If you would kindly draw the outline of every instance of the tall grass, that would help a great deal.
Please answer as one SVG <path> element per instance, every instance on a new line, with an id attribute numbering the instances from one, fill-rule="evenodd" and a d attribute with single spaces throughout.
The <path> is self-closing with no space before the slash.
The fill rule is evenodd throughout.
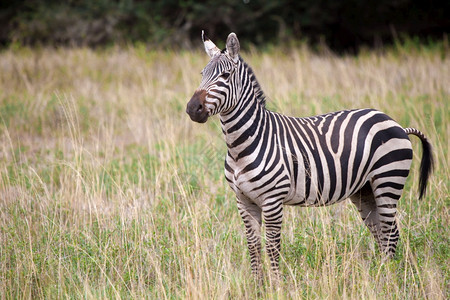
<path id="1" fill-rule="evenodd" d="M 450 57 L 438 49 L 412 49 L 400 46 L 384 53 L 367 52 L 355 57 L 317 55 L 305 48 L 243 53 L 244 58 L 253 68 L 268 97 L 268 107 L 288 115 L 305 116 L 349 108 L 372 107 L 386 112 L 405 127 L 415 127 L 423 131 L 433 143 L 437 164 L 426 198 L 418 200 L 418 167 L 421 156 L 421 145 L 413 136 L 414 152 L 413 169 L 398 208 L 401 238 L 395 260 L 383 262 L 372 237 L 350 202 L 324 208 L 286 208 L 282 236 L 282 279 L 278 287 L 256 285 L 252 280 L 243 226 L 237 211 L 233 194 L 223 178 L 223 159 L 226 151 L 217 117 L 202 125 L 192 123 L 184 112 L 186 103 L 200 82 L 200 71 L 208 61 L 203 52 L 157 52 L 137 46 L 126 49 L 113 48 L 97 51 L 86 49 L 8 49 L 0 53 L 0 298 L 145 298 L 244 299 L 303 298 L 398 299 L 421 298 L 444 299 L 449 297 L 449 152 Z"/>

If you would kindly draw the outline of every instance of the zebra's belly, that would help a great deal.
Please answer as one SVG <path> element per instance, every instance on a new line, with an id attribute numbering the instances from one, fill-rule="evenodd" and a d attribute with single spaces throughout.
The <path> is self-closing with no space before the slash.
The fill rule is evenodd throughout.
<path id="1" fill-rule="evenodd" d="M 333 176 L 325 172 L 319 177 L 315 169 L 309 171 L 310 176 L 307 176 L 303 169 L 298 170 L 299 175 L 296 181 L 293 180 L 291 187 L 291 191 L 284 201 L 284 205 L 292 205 L 306 207 L 313 207 L 326 206 L 341 202 L 348 198 L 352 192 L 360 189 L 368 179 L 368 173 L 362 176 L 358 185 L 355 181 L 342 182 L 343 174 L 340 168 L 336 168 Z M 335 165 L 338 166 L 337 161 L 335 161 Z"/>
<path id="2" fill-rule="evenodd" d="M 316 207 L 327 206 L 335 204 L 343 201 L 347 199 L 349 197 L 344 197 L 336 199 L 329 199 L 321 197 L 310 198 L 306 198 L 304 195 L 297 196 L 299 195 L 294 195 L 293 197 L 284 201 L 284 205 L 296 206 L 305 207 Z"/>
<path id="3" fill-rule="evenodd" d="M 342 201 L 348 198 L 350 191 L 350 186 L 344 187 L 339 185 L 325 177 L 325 180 L 319 183 L 317 175 L 313 170 L 309 179 L 299 175 L 295 183 L 293 175 L 285 169 L 281 172 L 273 172 L 276 176 L 267 176 L 261 177 L 259 181 L 254 179 L 260 177 L 261 172 L 257 170 L 244 173 L 243 174 L 239 168 L 235 168 L 231 174 L 226 174 L 231 187 L 239 198 L 245 198 L 258 205 L 263 206 L 265 200 L 269 199 L 273 194 L 280 198 L 280 194 L 284 205 L 291 205 L 307 207 L 314 207 L 331 205 Z M 304 170 L 299 170 L 299 173 L 304 172 Z M 267 178 L 273 178 L 273 180 L 267 180 Z M 334 190 L 334 193 L 329 193 Z"/>

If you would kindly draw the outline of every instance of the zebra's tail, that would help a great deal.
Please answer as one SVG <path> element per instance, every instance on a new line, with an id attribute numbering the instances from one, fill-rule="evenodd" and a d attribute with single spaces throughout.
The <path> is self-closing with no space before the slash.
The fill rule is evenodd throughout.
<path id="1" fill-rule="evenodd" d="M 414 128 L 404 128 L 405 132 L 409 135 L 411 134 L 419 137 L 422 143 L 423 152 L 420 167 L 419 191 L 420 193 L 419 200 L 425 195 L 427 183 L 430 176 L 434 167 L 434 160 L 432 152 L 432 147 L 430 143 L 424 134 L 420 131 Z"/>

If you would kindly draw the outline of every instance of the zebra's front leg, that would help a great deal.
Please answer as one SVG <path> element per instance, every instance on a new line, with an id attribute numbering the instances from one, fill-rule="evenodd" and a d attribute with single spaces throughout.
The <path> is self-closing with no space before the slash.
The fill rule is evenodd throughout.
<path id="1" fill-rule="evenodd" d="M 246 230 L 246 234 L 248 246 L 251 262 L 251 268 L 256 280 L 261 283 L 262 279 L 262 275 L 261 252 L 261 208 L 255 204 L 249 201 L 246 201 L 238 198 L 238 209 L 241 216 L 243 220 Z"/>
<path id="2" fill-rule="evenodd" d="M 266 247 L 267 251 L 270 261 L 273 278 L 271 279 L 275 282 L 278 281 L 280 276 L 279 267 L 279 260 L 281 244 L 281 231 L 283 212 L 283 206 L 282 201 L 276 201 L 274 202 L 270 202 L 270 205 L 263 206 L 263 216 L 265 224 L 266 230 Z"/>

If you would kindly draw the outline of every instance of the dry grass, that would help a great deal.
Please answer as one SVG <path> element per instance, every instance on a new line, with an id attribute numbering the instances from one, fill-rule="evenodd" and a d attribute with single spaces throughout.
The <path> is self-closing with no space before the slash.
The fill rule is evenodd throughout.
<path id="1" fill-rule="evenodd" d="M 399 208 L 401 239 L 396 259 L 386 263 L 382 262 L 372 238 L 350 202 L 325 208 L 288 208 L 283 229 L 282 250 L 282 271 L 284 278 L 277 289 L 268 285 L 261 289 L 252 282 L 242 222 L 238 215 L 233 194 L 224 180 L 222 171 L 225 148 L 217 118 L 204 125 L 192 123 L 184 111 L 185 105 L 200 81 L 200 71 L 207 62 L 207 56 L 200 52 L 154 52 L 138 46 L 127 49 L 114 48 L 98 51 L 83 49 L 9 49 L 0 53 L 0 247 L 0 298 L 192 298 L 196 299 L 301 298 L 398 299 L 421 298 L 444 299 L 449 297 L 449 234 L 449 152 L 450 57 L 438 49 L 411 49 L 399 47 L 382 54 L 368 52 L 356 57 L 337 57 L 330 55 L 317 55 L 304 48 L 243 53 L 244 58 L 253 68 L 269 99 L 268 107 L 290 115 L 305 116 L 346 108 L 373 107 L 386 112 L 405 127 L 415 127 L 425 132 L 433 143 L 437 162 L 427 198 L 417 201 L 418 169 L 421 149 L 418 141 L 414 139 L 415 159 Z"/>

